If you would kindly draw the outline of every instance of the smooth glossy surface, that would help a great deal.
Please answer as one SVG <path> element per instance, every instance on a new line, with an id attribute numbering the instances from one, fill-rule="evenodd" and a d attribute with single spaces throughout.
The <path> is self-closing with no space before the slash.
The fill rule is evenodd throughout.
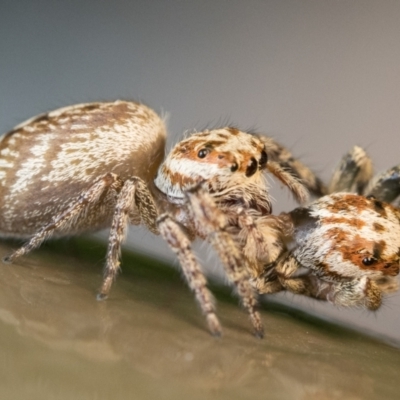
<path id="1" fill-rule="evenodd" d="M 178 271 L 166 267 L 163 263 L 124 253 L 123 270 L 107 302 L 96 302 L 95 295 L 100 284 L 105 247 L 93 241 L 61 242 L 35 252 L 14 265 L 0 265 L 0 376 L 1 398 L 14 399 L 186 399 L 266 399 L 355 399 L 396 398 L 400 388 L 398 373 L 400 366 L 400 351 L 374 340 L 272 303 L 267 303 L 261 313 L 266 329 L 266 338 L 260 341 L 252 336 L 246 314 L 237 306 L 227 290 L 213 287 L 218 303 L 218 311 L 225 334 L 220 340 L 210 336 L 192 295 L 186 287 Z M 2 242 L 0 246 L 0 255 L 4 256 L 15 244 Z"/>

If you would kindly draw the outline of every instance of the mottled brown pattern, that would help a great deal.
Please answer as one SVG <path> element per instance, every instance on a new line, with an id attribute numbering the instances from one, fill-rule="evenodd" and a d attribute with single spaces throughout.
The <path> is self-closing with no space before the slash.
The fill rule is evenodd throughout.
<path id="1" fill-rule="evenodd" d="M 351 194 L 345 194 L 341 196 L 337 196 L 333 195 L 336 201 L 329 205 L 327 205 L 327 209 L 333 213 L 345 213 L 350 212 L 355 210 L 357 213 L 361 213 L 364 210 L 370 207 L 372 200 L 366 198 L 362 196 L 355 196 Z"/>
<path id="2" fill-rule="evenodd" d="M 173 155 L 178 159 L 190 159 L 203 164 L 216 164 L 220 168 L 240 165 L 240 167 L 235 169 L 245 174 L 249 163 L 252 157 L 247 151 L 242 151 L 238 148 L 237 153 L 240 157 L 240 164 L 232 152 L 227 150 L 224 146 L 229 138 L 229 135 L 238 136 L 240 132 L 237 128 L 225 128 L 222 133 L 217 131 L 216 136 L 223 140 L 214 139 L 212 140 L 204 140 L 204 135 L 201 133 L 194 136 L 188 140 L 182 141 L 173 151 Z M 251 140 L 251 144 L 255 149 L 255 151 L 260 153 L 259 158 L 261 157 L 261 152 L 265 147 L 255 140 Z M 198 154 L 201 149 L 207 149 L 208 153 L 204 158 L 200 158 Z M 188 181 L 175 176 L 172 180 L 175 183 L 186 182 Z"/>
<path id="3" fill-rule="evenodd" d="M 340 249 L 344 260 L 347 260 L 359 266 L 360 270 L 379 271 L 384 275 L 396 276 L 399 272 L 398 257 L 393 257 L 390 259 L 382 259 L 378 254 L 374 253 L 374 248 L 377 244 L 372 242 L 362 241 L 360 237 L 357 237 L 354 241 L 350 242 L 346 245 L 343 245 Z M 368 257 L 373 257 L 375 261 L 370 265 L 364 265 L 363 260 Z M 386 245 L 384 241 L 381 241 L 382 251 Z"/>
<path id="4" fill-rule="evenodd" d="M 327 217 L 321 218 L 321 222 L 324 224 L 336 224 L 347 225 L 354 228 L 361 229 L 364 225 L 365 227 L 365 222 L 358 218 L 348 218 L 339 216 L 337 217 Z"/>
<path id="5" fill-rule="evenodd" d="M 203 180 L 199 179 L 195 180 L 189 176 L 186 176 L 178 173 L 174 173 L 170 171 L 166 165 L 163 165 L 161 168 L 162 173 L 169 176 L 170 180 L 173 185 L 186 186 L 186 185 L 190 186 L 200 182 Z"/>
<path id="6" fill-rule="evenodd" d="M 335 227 L 328 230 L 325 235 L 326 240 L 334 240 L 335 246 L 330 252 L 340 252 L 344 261 L 349 261 L 356 265 L 362 270 L 379 271 L 384 275 L 396 276 L 399 272 L 399 258 L 397 254 L 387 257 L 384 256 L 387 245 L 385 241 L 381 240 L 377 242 L 367 240 L 360 235 L 354 235 L 345 228 L 349 225 L 358 229 L 365 225 L 363 222 L 360 227 L 358 223 L 348 224 L 347 219 L 342 219 L 328 218 L 322 218 L 323 223 L 343 223 L 342 227 Z M 364 265 L 363 260 L 367 258 L 373 258 L 375 261 L 370 265 Z M 331 271 L 325 263 L 326 272 L 331 275 Z"/>
<path id="7" fill-rule="evenodd" d="M 315 265 L 315 270 L 317 271 L 317 275 L 319 275 L 326 278 L 330 281 L 335 281 L 337 282 L 342 281 L 350 278 L 344 276 L 338 272 L 332 271 L 330 265 L 324 262 L 320 262 L 316 264 Z"/>

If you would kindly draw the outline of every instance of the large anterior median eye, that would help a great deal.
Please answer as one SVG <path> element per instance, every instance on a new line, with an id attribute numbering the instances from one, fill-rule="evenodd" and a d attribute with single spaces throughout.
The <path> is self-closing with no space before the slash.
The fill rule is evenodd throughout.
<path id="1" fill-rule="evenodd" d="M 255 158 L 252 157 L 247 167 L 245 174 L 248 177 L 252 176 L 257 170 L 258 168 L 258 164 Z"/>

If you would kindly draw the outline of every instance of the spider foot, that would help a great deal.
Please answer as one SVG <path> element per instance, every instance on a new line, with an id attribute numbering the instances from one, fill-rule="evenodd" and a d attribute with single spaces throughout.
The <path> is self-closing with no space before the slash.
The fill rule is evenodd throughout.
<path id="1" fill-rule="evenodd" d="M 107 299 L 108 298 L 108 294 L 102 293 L 98 293 L 96 297 L 96 300 L 99 301 L 103 301 Z"/>
<path id="2" fill-rule="evenodd" d="M 109 275 L 104 278 L 101 289 L 100 290 L 96 297 L 96 298 L 98 301 L 102 301 L 107 299 L 113 282 L 113 276 Z"/>
<path id="3" fill-rule="evenodd" d="M 2 262 L 6 264 L 12 264 L 16 259 L 25 254 L 25 251 L 23 251 L 23 248 L 19 248 L 21 249 L 18 249 L 4 257 L 3 256 Z"/>
<path id="4" fill-rule="evenodd" d="M 4 257 L 3 256 L 2 262 L 5 264 L 12 264 L 13 260 L 12 254 L 11 254 L 9 255 L 8 255 Z"/>
<path id="5" fill-rule="evenodd" d="M 251 321 L 254 328 L 254 334 L 256 338 L 261 339 L 264 337 L 264 330 L 263 325 L 261 321 L 261 318 L 259 313 L 255 311 L 250 316 Z"/>
<path id="6" fill-rule="evenodd" d="M 208 327 L 212 335 L 217 338 L 222 336 L 222 329 L 219 321 L 217 317 L 214 313 L 211 313 L 206 316 Z"/>

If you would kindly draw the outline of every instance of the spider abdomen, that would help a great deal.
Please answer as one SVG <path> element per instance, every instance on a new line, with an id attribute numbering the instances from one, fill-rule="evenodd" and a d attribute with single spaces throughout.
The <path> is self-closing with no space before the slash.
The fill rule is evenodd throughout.
<path id="1" fill-rule="evenodd" d="M 135 175 L 147 183 L 153 179 L 164 156 L 166 131 L 163 120 L 152 110 L 143 104 L 123 101 L 115 101 L 74 105 L 41 115 L 25 122 L 4 136 L 0 143 L 0 236 L 29 237 L 51 221 L 53 217 L 68 207 L 70 203 L 91 186 L 96 180 L 109 173 L 117 175 L 122 182 Z M 115 194 L 110 192 L 103 195 L 96 204 L 88 207 L 83 215 L 71 222 L 67 229 L 56 234 L 73 234 L 88 230 L 96 230 L 110 225 L 115 203 Z"/>

